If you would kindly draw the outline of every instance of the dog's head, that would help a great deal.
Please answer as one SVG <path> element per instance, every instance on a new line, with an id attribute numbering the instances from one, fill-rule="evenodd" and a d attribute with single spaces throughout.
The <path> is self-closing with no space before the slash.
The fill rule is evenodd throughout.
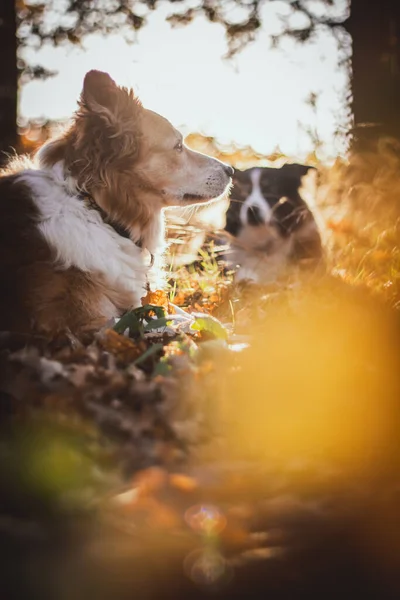
<path id="1" fill-rule="evenodd" d="M 300 194 L 303 178 L 312 167 L 296 164 L 286 164 L 280 168 L 253 168 L 242 171 L 236 170 L 234 174 L 230 205 L 227 212 L 226 229 L 233 236 L 246 239 L 246 243 L 255 249 L 269 247 L 269 240 L 293 238 L 295 248 L 301 256 L 319 254 L 321 250 L 319 234 L 312 214 L 307 204 Z"/>
<path id="2" fill-rule="evenodd" d="M 42 163 L 53 164 L 59 160 L 64 160 L 68 171 L 77 182 L 79 187 L 91 194 L 106 211 L 118 217 L 123 213 L 151 212 L 163 207 L 184 205 L 207 202 L 224 194 L 228 191 L 233 171 L 231 167 L 215 159 L 189 149 L 184 143 L 181 134 L 163 117 L 143 107 L 133 91 L 116 85 L 108 74 L 91 70 L 85 77 L 78 108 L 73 125 L 64 138 L 55 141 L 41 154 Z"/>
<path id="3" fill-rule="evenodd" d="M 309 216 L 310 211 L 299 193 L 302 177 L 306 175 L 311 167 L 295 164 L 287 164 L 280 168 L 253 168 L 242 171 L 236 170 L 234 174 L 230 208 L 227 215 L 227 230 L 233 235 L 237 235 L 241 227 L 268 224 L 275 226 L 283 236 L 287 236 L 301 225 L 302 221 Z"/>
<path id="4" fill-rule="evenodd" d="M 185 206 L 190 204 L 207 202 L 222 195 L 228 191 L 234 169 L 216 159 L 190 149 L 184 144 L 182 135 L 164 118 L 149 110 L 143 110 L 141 121 L 141 140 L 138 160 L 135 166 L 135 172 L 143 182 L 159 196 L 162 203 L 167 206 Z"/>

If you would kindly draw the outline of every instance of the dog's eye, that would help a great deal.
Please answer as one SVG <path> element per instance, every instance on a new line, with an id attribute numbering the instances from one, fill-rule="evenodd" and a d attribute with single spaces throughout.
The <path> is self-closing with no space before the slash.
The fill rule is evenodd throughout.
<path id="1" fill-rule="evenodd" d="M 183 144 L 181 140 L 179 141 L 178 141 L 174 147 L 174 149 L 178 151 L 178 152 L 182 152 L 183 148 Z"/>

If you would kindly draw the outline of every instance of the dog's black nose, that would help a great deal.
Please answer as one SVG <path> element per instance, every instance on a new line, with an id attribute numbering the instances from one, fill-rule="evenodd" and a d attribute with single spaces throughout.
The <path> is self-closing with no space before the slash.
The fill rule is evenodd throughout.
<path id="1" fill-rule="evenodd" d="M 248 224 L 252 226 L 256 226 L 262 224 L 264 221 L 260 211 L 258 207 L 256 206 L 249 206 L 247 213 L 247 220 Z"/>
<path id="2" fill-rule="evenodd" d="M 234 174 L 234 168 L 229 165 L 225 164 L 224 163 L 223 168 L 226 174 L 230 177 L 232 177 Z"/>

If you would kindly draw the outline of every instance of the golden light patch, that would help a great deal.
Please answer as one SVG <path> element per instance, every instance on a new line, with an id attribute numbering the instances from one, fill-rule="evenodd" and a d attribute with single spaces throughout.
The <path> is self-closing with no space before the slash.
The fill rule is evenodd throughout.
<path id="1" fill-rule="evenodd" d="M 392 332 L 393 323 L 381 312 L 344 299 L 330 298 L 327 289 L 325 297 L 302 298 L 285 309 L 271 307 L 263 322 L 254 327 L 252 341 L 248 349 L 241 353 L 240 367 L 226 379 L 224 408 L 225 430 L 230 441 L 229 452 L 241 458 L 272 459 L 289 465 L 291 461 L 315 460 L 361 473 L 376 468 L 377 463 L 388 458 L 388 451 L 393 439 L 395 403 L 399 390 L 396 364 L 398 352 L 397 341 Z"/>

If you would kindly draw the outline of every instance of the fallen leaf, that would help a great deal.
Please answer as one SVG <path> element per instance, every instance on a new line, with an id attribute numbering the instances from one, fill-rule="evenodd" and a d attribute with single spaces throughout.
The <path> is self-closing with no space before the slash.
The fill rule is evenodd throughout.
<path id="1" fill-rule="evenodd" d="M 142 299 L 141 297 L 142 306 L 151 305 L 160 306 L 164 308 L 166 312 L 170 314 L 174 314 L 174 309 L 170 305 L 169 299 L 167 293 L 162 290 L 158 290 L 154 291 L 149 291 Z"/>
<path id="2" fill-rule="evenodd" d="M 198 485 L 197 481 L 193 478 L 183 474 L 179 474 L 175 473 L 169 475 L 169 482 L 171 486 L 183 492 L 191 492 L 197 489 Z"/>
<path id="3" fill-rule="evenodd" d="M 138 494 L 140 497 L 154 494 L 156 492 L 166 487 L 168 480 L 168 474 L 166 470 L 159 467 L 150 467 L 138 472 L 135 476 L 132 482 L 132 487 L 138 490 Z"/>

